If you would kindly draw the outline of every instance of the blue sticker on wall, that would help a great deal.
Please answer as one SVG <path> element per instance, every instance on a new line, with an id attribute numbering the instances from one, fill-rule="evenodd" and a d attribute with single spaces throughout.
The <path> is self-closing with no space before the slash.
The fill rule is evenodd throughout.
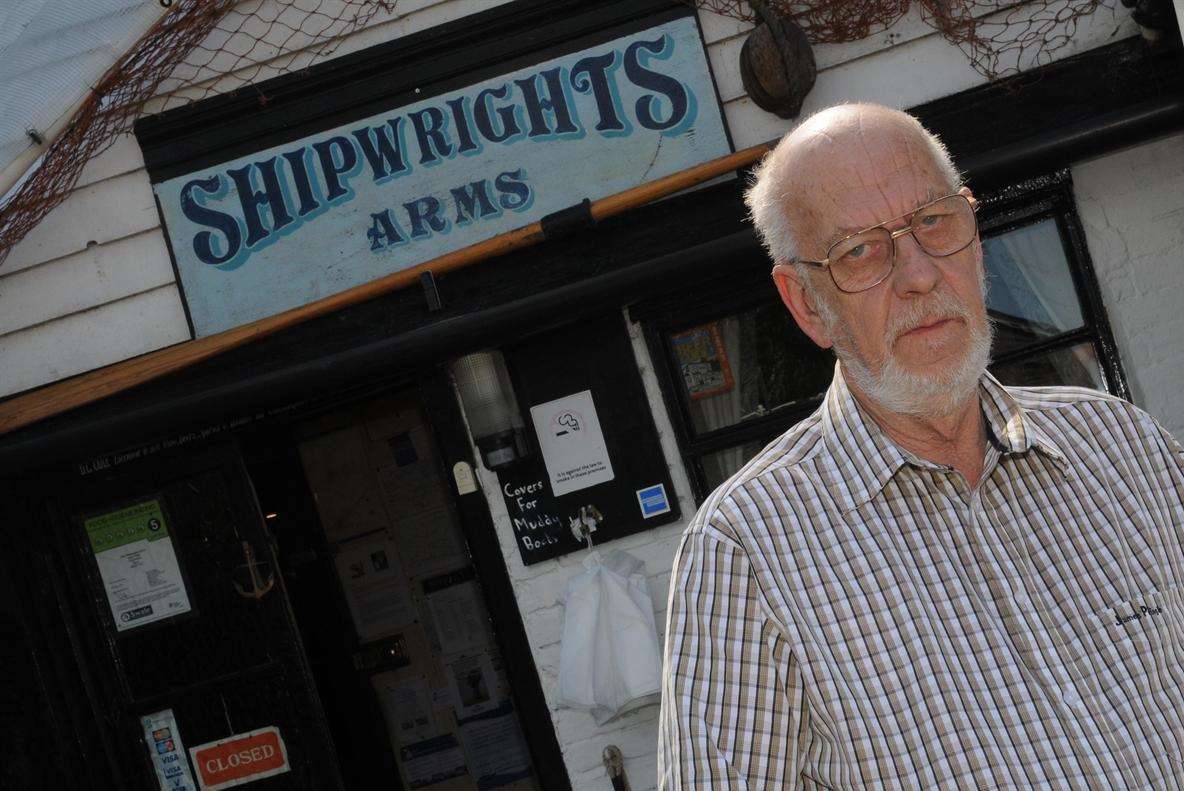
<path id="1" fill-rule="evenodd" d="M 661 483 L 635 491 L 636 493 L 643 518 L 648 518 L 670 512 L 671 508 L 664 486 Z"/>

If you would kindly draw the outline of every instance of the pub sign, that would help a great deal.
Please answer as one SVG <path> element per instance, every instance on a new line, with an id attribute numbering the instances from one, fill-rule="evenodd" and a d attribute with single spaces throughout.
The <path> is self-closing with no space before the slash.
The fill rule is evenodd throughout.
<path id="1" fill-rule="evenodd" d="M 529 223 L 588 198 L 595 200 L 728 153 L 731 149 L 696 19 L 689 13 L 610 40 L 241 157 L 163 180 L 154 186 L 196 336 L 209 335 L 316 300 Z"/>

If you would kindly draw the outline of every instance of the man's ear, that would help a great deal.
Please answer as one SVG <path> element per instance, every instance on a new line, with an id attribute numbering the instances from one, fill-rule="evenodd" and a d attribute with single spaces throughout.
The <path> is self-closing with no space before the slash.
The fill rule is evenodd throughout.
<path id="1" fill-rule="evenodd" d="M 983 262 L 983 250 L 980 236 L 977 234 L 972 246 L 976 257 L 976 262 L 981 269 Z M 969 187 L 963 186 L 958 190 L 958 194 L 962 195 L 967 198 L 974 209 L 978 208 L 978 202 Z"/>
<path id="2" fill-rule="evenodd" d="M 776 264 L 772 271 L 772 277 L 783 302 L 802 331 L 820 347 L 825 349 L 833 346 L 833 341 L 824 321 L 818 312 L 798 273 L 791 264 Z"/>

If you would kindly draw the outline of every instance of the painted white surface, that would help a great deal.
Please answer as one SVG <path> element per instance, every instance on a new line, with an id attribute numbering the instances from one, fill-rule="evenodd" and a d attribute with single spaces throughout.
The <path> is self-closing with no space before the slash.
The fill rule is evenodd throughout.
<path id="1" fill-rule="evenodd" d="M 871 101 L 899 108 L 910 107 L 983 84 L 984 80 L 961 51 L 910 13 L 891 28 L 864 41 L 847 44 L 814 46 L 814 53 L 819 70 L 815 85 L 804 101 L 802 115 L 842 101 Z M 777 138 L 793 127 L 794 121 L 783 120 L 758 108 L 743 92 L 736 61 L 743 40 L 743 36 L 711 44 L 709 52 L 735 146 L 741 148 Z M 1125 11 L 1116 12 L 1104 8 L 1079 22 L 1075 36 L 1053 55 L 1058 60 L 1137 33 L 1137 29 Z"/>
<path id="2" fill-rule="evenodd" d="M 1180 289 L 1184 278 L 1184 135 L 1179 134 L 1078 164 L 1072 168 L 1075 197 L 1104 302 L 1134 401 L 1155 416 L 1177 439 L 1184 441 L 1184 290 Z"/>
<path id="3" fill-rule="evenodd" d="M 44 324 L 0 336 L 0 391 L 17 392 L 51 381 L 96 368 L 188 339 L 188 333 L 178 292 L 173 284 L 112 302 Z"/>
<path id="4" fill-rule="evenodd" d="M 561 601 L 569 579 L 584 571 L 582 563 L 588 552 L 583 551 L 524 567 L 496 475 L 478 464 L 477 477 L 488 504 L 515 593 L 539 675 L 574 791 L 602 791 L 609 786 L 600 755 L 607 744 L 616 744 L 622 751 L 632 790 L 645 791 L 656 787 L 657 705 L 648 706 L 626 714 L 603 726 L 597 726 L 589 712 L 555 708 L 554 699 L 558 673 L 563 616 Z M 677 500 L 682 516 L 682 521 L 611 542 L 612 548 L 625 550 L 645 561 L 660 637 L 663 641 L 668 582 L 676 543 L 696 508 L 657 380 L 653 373 L 639 325 L 629 323 L 629 331 L 664 455 L 669 463 L 673 487 L 672 498 Z"/>
<path id="5" fill-rule="evenodd" d="M 111 146 L 84 167 L 73 194 L 12 250 L 0 269 L 0 398 L 190 339 L 139 146 L 131 134 L 116 139 Z M 505 0 L 400 0 L 393 15 L 380 10 L 365 28 L 341 43 L 332 54 L 336 56 L 422 30 L 490 7 Z M 273 16 L 275 2 L 268 0 L 257 5 L 262 18 Z M 318 52 L 311 50 L 295 60 L 304 66 L 318 59 Z M 225 79 L 215 90 L 236 88 L 241 82 Z M 279 72 L 264 68 L 255 79 L 265 79 Z M 156 100 L 148 111 L 161 110 L 164 100 Z M 278 25 L 270 35 L 282 35 Z"/>
<path id="6" fill-rule="evenodd" d="M 173 282 L 174 278 L 163 236 L 158 228 L 101 245 L 97 245 L 29 269 L 20 270 L 5 278 L 0 296 L 0 335 L 31 327 Z"/>

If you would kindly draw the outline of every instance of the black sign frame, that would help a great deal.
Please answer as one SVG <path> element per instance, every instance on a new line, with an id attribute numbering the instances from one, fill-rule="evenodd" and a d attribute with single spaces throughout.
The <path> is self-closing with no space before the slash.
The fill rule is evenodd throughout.
<path id="1" fill-rule="evenodd" d="M 681 513 L 670 474 L 622 314 L 613 311 L 530 337 L 503 349 L 516 394 L 535 452 L 529 457 L 497 473 L 522 563 L 529 565 L 588 548 L 572 529 L 572 520 L 579 517 L 581 508 L 592 506 L 601 519 L 591 536 L 594 546 L 680 520 Z M 591 392 L 615 478 L 558 496 L 554 495 L 529 415 L 530 407 L 587 390 Z M 661 484 L 670 510 L 644 517 L 638 491 Z"/>

